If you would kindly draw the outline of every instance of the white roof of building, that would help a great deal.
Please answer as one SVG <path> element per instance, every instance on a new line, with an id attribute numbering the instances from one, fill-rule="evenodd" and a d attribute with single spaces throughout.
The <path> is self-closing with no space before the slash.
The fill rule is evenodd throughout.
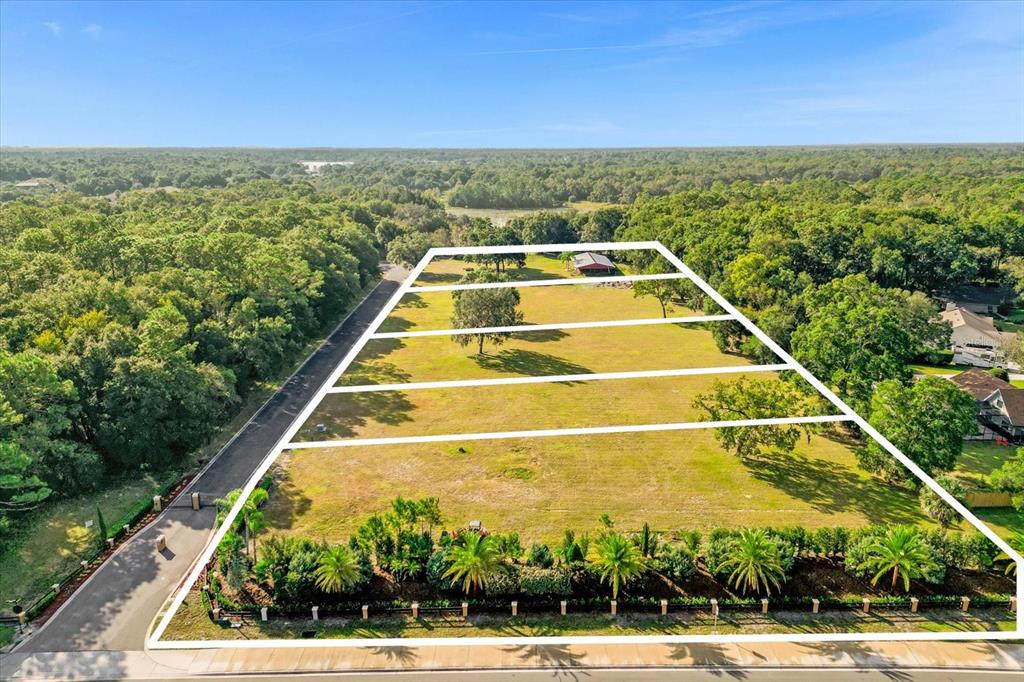
<path id="1" fill-rule="evenodd" d="M 614 264 L 605 256 L 591 252 L 583 252 L 573 257 L 574 266 L 578 268 L 593 265 L 599 265 L 608 268 L 615 268 Z"/>

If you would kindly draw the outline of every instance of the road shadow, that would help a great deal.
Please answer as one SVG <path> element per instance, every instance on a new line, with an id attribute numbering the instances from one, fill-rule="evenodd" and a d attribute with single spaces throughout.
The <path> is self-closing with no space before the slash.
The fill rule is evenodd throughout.
<path id="1" fill-rule="evenodd" d="M 681 643 L 667 645 L 670 651 L 669 658 L 695 666 L 706 668 L 709 673 L 716 676 L 727 676 L 736 679 L 743 679 L 747 678 L 747 673 L 738 667 L 742 663 L 729 657 L 726 650 L 722 645 L 714 643 Z"/>
<path id="2" fill-rule="evenodd" d="M 525 663 L 531 667 L 535 666 L 551 671 L 553 677 L 575 680 L 587 677 L 591 674 L 583 668 L 585 664 L 585 657 L 580 653 L 572 650 L 569 645 L 557 644 L 529 644 L 525 645 L 513 645 L 500 649 L 504 652 L 517 656 Z M 515 634 L 527 635 L 537 637 L 547 637 L 565 634 L 549 626 L 536 626 L 529 631 Z"/>
<path id="3" fill-rule="evenodd" d="M 411 667 L 416 663 L 418 656 L 414 648 L 406 646 L 376 646 L 367 648 L 369 655 L 384 657 L 389 663 L 401 665 L 403 667 Z"/>
<path id="4" fill-rule="evenodd" d="M 898 668 L 899 664 L 880 654 L 865 643 L 852 641 L 846 642 L 822 642 L 799 645 L 808 650 L 808 655 L 826 656 L 835 663 L 845 663 L 863 671 L 872 670 L 892 680 L 907 681 L 914 679 L 914 675 Z"/>
<path id="5" fill-rule="evenodd" d="M 493 355 L 487 354 L 475 357 L 474 359 L 480 368 L 505 373 L 519 374 L 528 376 L 578 374 L 592 373 L 591 369 L 557 356 L 521 349 L 505 349 Z"/>

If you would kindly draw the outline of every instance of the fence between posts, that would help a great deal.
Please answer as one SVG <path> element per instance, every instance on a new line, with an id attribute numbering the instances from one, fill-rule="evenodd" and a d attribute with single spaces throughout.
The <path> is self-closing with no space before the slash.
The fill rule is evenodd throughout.
<path id="1" fill-rule="evenodd" d="M 876 598 L 773 600 L 753 599 L 693 599 L 689 600 L 653 599 L 622 599 L 614 601 L 605 599 L 527 600 L 517 599 L 466 600 L 456 605 L 450 604 L 377 602 L 315 605 L 310 604 L 300 608 L 261 607 L 251 609 L 221 608 L 204 599 L 208 615 L 215 621 L 228 621 L 235 625 L 245 621 L 262 621 L 281 618 L 318 620 L 329 617 L 366 618 L 396 616 L 424 617 L 429 616 L 467 616 L 471 614 L 504 615 L 636 614 L 667 615 L 671 613 L 704 612 L 716 615 L 723 611 L 768 613 L 775 611 L 819 613 L 825 611 L 861 611 L 867 613 L 877 611 L 908 611 L 916 613 L 929 608 L 957 609 L 966 612 L 973 608 L 1005 608 L 1016 612 L 1016 597 L 1012 595 L 976 595 L 972 597 L 952 596 L 931 596 L 919 598 Z"/>
<path id="2" fill-rule="evenodd" d="M 133 535 L 144 526 L 154 509 L 154 499 L 159 498 L 162 502 L 167 498 L 174 498 L 192 478 L 178 474 L 166 481 L 157 488 L 156 494 L 140 501 L 114 522 L 108 525 L 108 533 L 102 545 L 98 543 L 92 549 L 81 556 L 78 566 L 55 583 L 44 593 L 25 608 L 23 612 L 27 621 L 36 619 L 68 589 L 81 581 L 95 568 L 98 560 L 103 559 L 120 543 Z M 0 622 L 10 621 L 15 623 L 19 622 L 19 617 L 1 617 Z"/>

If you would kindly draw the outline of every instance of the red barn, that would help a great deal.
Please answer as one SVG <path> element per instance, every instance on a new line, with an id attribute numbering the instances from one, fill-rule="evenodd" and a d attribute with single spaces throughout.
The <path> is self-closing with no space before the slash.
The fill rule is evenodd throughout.
<path id="1" fill-rule="evenodd" d="M 616 268 L 610 259 L 602 255 L 591 252 L 583 252 L 573 256 L 573 263 L 576 270 L 585 274 L 599 273 L 606 274 L 615 272 Z"/>

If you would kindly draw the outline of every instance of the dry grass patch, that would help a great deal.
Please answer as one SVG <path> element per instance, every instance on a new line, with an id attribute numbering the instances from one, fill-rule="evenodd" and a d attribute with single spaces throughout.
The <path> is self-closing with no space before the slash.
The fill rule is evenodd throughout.
<path id="1" fill-rule="evenodd" d="M 473 442 L 294 450 L 284 453 L 274 469 L 279 484 L 270 498 L 267 515 L 272 531 L 342 542 L 372 513 L 387 509 L 394 497 L 439 497 L 447 527 L 457 527 L 477 518 L 494 531 L 516 530 L 526 542 L 558 542 L 565 528 L 596 531 L 598 517 L 606 512 L 624 529 L 638 528 L 645 521 L 660 530 L 803 524 L 809 527 L 879 523 L 930 524 L 919 510 L 916 494 L 880 482 L 858 467 L 852 447 L 844 441 L 816 435 L 799 443 L 794 454 L 769 456 L 746 463 L 720 448 L 711 430 L 494 440 Z"/>

